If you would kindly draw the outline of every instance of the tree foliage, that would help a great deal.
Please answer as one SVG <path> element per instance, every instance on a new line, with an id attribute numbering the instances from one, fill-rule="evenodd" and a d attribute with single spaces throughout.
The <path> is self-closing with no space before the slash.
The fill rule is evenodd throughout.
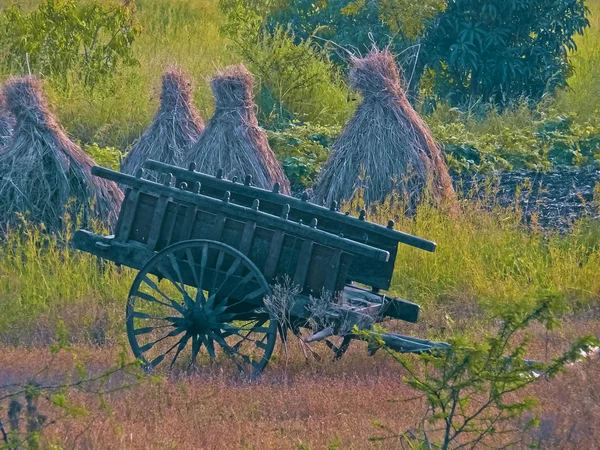
<path id="1" fill-rule="evenodd" d="M 133 3 L 117 4 L 90 2 L 83 2 L 79 0 L 46 0 L 33 12 L 25 12 L 17 5 L 9 6 L 2 14 L 0 21 L 0 41 L 2 48 L 4 63 L 8 72 L 23 74 L 31 73 L 47 77 L 65 89 L 69 84 L 70 76 L 74 74 L 85 87 L 92 89 L 99 83 L 114 74 L 118 66 L 138 64 L 132 53 L 132 44 L 141 31 L 141 27 L 135 23 L 133 16 Z"/>
<path id="2" fill-rule="evenodd" d="M 258 77 L 260 91 L 257 101 L 260 111 L 259 119 L 271 127 L 276 126 L 295 118 L 305 121 L 329 125 L 342 123 L 351 112 L 352 105 L 347 102 L 347 92 L 341 80 L 339 71 L 329 58 L 326 52 L 315 46 L 310 38 L 297 42 L 291 30 L 283 26 L 278 26 L 272 30 L 267 30 L 265 17 L 280 7 L 279 0 L 220 0 L 220 7 L 226 18 L 225 23 L 221 30 L 234 42 L 236 52 L 242 56 L 249 66 L 252 73 Z"/>
<path id="3" fill-rule="evenodd" d="M 402 51 L 416 39 L 423 31 L 427 22 L 444 9 L 446 0 L 425 0 L 417 2 L 410 0 L 322 0 L 318 1 L 306 0 L 290 0 L 289 2 L 272 11 L 268 19 L 268 26 L 272 28 L 280 24 L 288 24 L 298 42 L 315 36 L 319 38 L 313 41 L 322 45 L 330 41 L 350 51 L 367 52 L 374 43 L 381 48 L 390 46 L 396 51 Z"/>
<path id="4" fill-rule="evenodd" d="M 438 96 L 456 105 L 460 105 L 480 99 L 503 105 L 523 97 L 536 101 L 545 94 L 565 85 L 571 70 L 566 51 L 576 49 L 574 35 L 582 33 L 589 23 L 586 17 L 587 10 L 584 0 L 450 0 L 445 11 L 438 16 L 424 38 L 424 64 L 431 69 L 434 80 L 434 90 Z"/>

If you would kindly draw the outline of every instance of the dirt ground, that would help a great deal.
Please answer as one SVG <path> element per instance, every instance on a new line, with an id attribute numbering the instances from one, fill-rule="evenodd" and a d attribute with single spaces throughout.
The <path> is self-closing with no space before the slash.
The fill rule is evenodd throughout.
<path id="1" fill-rule="evenodd" d="M 295 343 L 291 343 L 288 359 L 281 355 L 257 382 L 242 381 L 220 371 L 218 367 L 205 369 L 193 374 L 166 375 L 166 381 L 152 383 L 148 382 L 106 396 L 106 407 L 102 408 L 95 394 L 77 392 L 69 396 L 71 403 L 87 407 L 88 413 L 80 417 L 57 421 L 44 432 L 44 442 L 59 445 L 53 448 L 102 449 L 385 449 L 404 448 L 399 440 L 373 441 L 369 439 L 387 434 L 375 424 L 382 424 L 399 433 L 409 430 L 422 419 L 424 404 L 421 399 L 407 401 L 416 395 L 402 380 L 403 370 L 388 356 L 381 353 L 369 358 L 364 343 L 354 344 L 342 361 L 332 362 L 326 357 L 320 362 L 304 358 Z M 600 449 L 600 358 L 596 355 L 569 368 L 566 373 L 551 381 L 541 380 L 524 394 L 537 396 L 540 403 L 537 412 L 541 419 L 540 428 L 517 434 L 523 442 L 515 447 L 522 448 L 533 443 L 544 449 Z M 35 377 L 47 364 L 51 357 L 47 349 L 0 349 L 0 386 L 35 379 L 43 384 L 58 383 L 73 370 L 75 362 L 72 353 L 61 352 L 48 370 Z M 586 333 L 599 334 L 597 319 L 582 318 L 566 322 L 559 331 L 548 334 L 541 328 L 533 330 L 534 338 L 528 358 L 546 358 L 565 348 L 574 337 Z M 85 361 L 90 373 L 101 372 L 112 365 L 120 349 L 116 347 L 93 348 L 75 347 L 76 361 Z"/>

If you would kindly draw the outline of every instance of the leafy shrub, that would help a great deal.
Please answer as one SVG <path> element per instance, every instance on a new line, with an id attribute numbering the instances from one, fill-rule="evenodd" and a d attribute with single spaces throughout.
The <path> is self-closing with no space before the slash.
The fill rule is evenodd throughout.
<path id="1" fill-rule="evenodd" d="M 423 43 L 426 65 L 434 71 L 435 90 L 438 95 L 456 105 L 463 105 L 480 99 L 503 105 L 524 97 L 538 102 L 543 95 L 565 85 L 571 70 L 566 51 L 575 49 L 574 35 L 582 33 L 589 24 L 586 14 L 585 0 L 450 0 L 445 11 L 437 17 L 434 24 L 428 31 Z"/>
<path id="2" fill-rule="evenodd" d="M 94 144 L 84 146 L 84 150 L 87 154 L 91 156 L 94 161 L 99 165 L 119 172 L 122 154 L 119 150 L 113 147 L 101 147 L 96 143 L 92 143 Z"/>
<path id="3" fill-rule="evenodd" d="M 86 88 L 92 89 L 100 83 L 113 75 L 119 65 L 137 65 L 137 60 L 133 57 L 132 44 L 142 28 L 133 21 L 133 1 L 122 5 L 116 3 L 107 5 L 96 2 L 82 2 L 78 0 L 45 0 L 36 11 L 26 13 L 16 5 L 9 6 L 2 14 L 0 25 L 0 39 L 4 48 L 4 63 L 8 72 L 24 74 L 29 72 L 47 76 L 65 89 L 69 83 L 69 77 L 72 72 Z"/>
<path id="4" fill-rule="evenodd" d="M 559 115 L 552 107 L 544 106 L 531 111 L 525 104 L 519 108 L 499 114 L 496 110 L 489 110 L 484 120 L 473 119 L 467 115 L 456 111 L 439 109 L 433 115 L 426 117 L 438 142 L 445 148 L 448 165 L 455 172 L 490 172 L 525 168 L 545 171 L 553 166 L 568 165 L 600 165 L 600 115 L 589 117 L 584 121 L 572 115 Z"/>
<path id="5" fill-rule="evenodd" d="M 556 318 L 560 310 L 560 300 L 554 296 L 546 296 L 532 311 L 514 305 L 496 317 L 501 323 L 497 331 L 479 343 L 469 344 L 459 338 L 451 341 L 451 349 L 411 356 L 399 354 L 389 349 L 386 350 L 406 371 L 405 382 L 425 399 L 426 407 L 422 419 L 414 430 L 398 433 L 379 423 L 379 428 L 387 431 L 389 435 L 371 439 L 377 441 L 393 438 L 409 444 L 410 448 L 446 449 L 471 448 L 507 448 L 493 446 L 498 442 L 489 442 L 495 436 L 514 437 L 520 430 L 514 428 L 514 422 L 533 410 L 537 403 L 534 397 L 514 397 L 527 387 L 542 379 L 550 379 L 562 372 L 569 363 L 586 358 L 591 349 L 598 346 L 598 339 L 593 336 L 582 337 L 560 356 L 548 362 L 526 361 L 524 357 L 528 347 L 528 338 L 521 335 L 535 322 L 541 322 L 548 330 L 552 330 L 559 324 Z M 525 427 L 536 426 L 537 420 L 532 418 Z"/>
<path id="6" fill-rule="evenodd" d="M 333 126 L 327 127 L 305 123 L 291 122 L 289 127 L 279 131 L 268 131 L 269 143 L 281 162 L 286 174 L 290 180 L 293 192 L 298 192 L 313 184 L 327 158 L 329 151 L 329 147 L 340 132 L 340 127 Z"/>
<path id="7" fill-rule="evenodd" d="M 220 0 L 220 6 L 226 17 L 226 23 L 221 30 L 235 42 L 234 48 L 247 62 L 252 73 L 258 77 L 260 92 L 258 102 L 262 121 L 274 125 L 294 118 L 304 121 L 326 125 L 342 123 L 352 113 L 353 105 L 347 101 L 348 93 L 335 66 L 329 59 L 327 53 L 313 46 L 310 39 L 297 43 L 292 32 L 287 27 L 277 27 L 271 31 L 266 31 L 263 14 L 268 14 L 269 8 L 266 2 L 247 0 Z"/>

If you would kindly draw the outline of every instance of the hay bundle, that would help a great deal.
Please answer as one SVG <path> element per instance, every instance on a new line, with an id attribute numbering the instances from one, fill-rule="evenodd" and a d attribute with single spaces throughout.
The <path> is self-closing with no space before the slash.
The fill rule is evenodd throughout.
<path id="1" fill-rule="evenodd" d="M 63 216 L 67 213 L 80 217 L 85 227 L 93 217 L 109 225 L 116 220 L 123 195 L 115 183 L 94 177 L 89 173 L 94 164 L 93 160 L 68 138 L 50 111 L 42 94 L 40 80 L 29 77 L 11 79 L 6 84 L 4 90 L 7 106 L 16 120 L 13 138 L 0 154 L 0 221 L 2 225 L 14 223 L 19 213 L 24 213 L 29 220 L 43 224 L 53 232 L 63 228 Z"/>
<path id="2" fill-rule="evenodd" d="M 215 99 L 215 112 L 203 134 L 193 147 L 185 163 L 195 162 L 197 170 L 214 175 L 220 168 L 228 179 L 236 176 L 242 180 L 248 175 L 252 175 L 253 185 L 270 190 L 277 181 L 280 185 L 280 192 L 290 194 L 290 184 L 268 143 L 265 131 L 258 126 L 253 99 L 253 77 L 243 65 L 229 67 L 217 73 L 211 83 Z"/>
<path id="3" fill-rule="evenodd" d="M 405 195 L 411 206 L 417 204 L 427 189 L 437 203 L 454 198 L 454 192 L 446 165 L 429 129 L 410 104 L 402 88 L 398 71 L 393 55 L 388 50 L 380 51 L 374 48 L 365 58 L 353 58 L 349 76 L 350 85 L 361 92 L 362 102 L 336 142 L 332 146 L 332 151 L 317 182 L 315 192 L 316 202 L 329 204 L 333 201 L 348 201 L 361 190 L 366 203 L 382 201 L 394 191 Z"/>
<path id="4" fill-rule="evenodd" d="M 4 146 L 9 142 L 14 126 L 14 120 L 6 108 L 4 96 L 0 94 L 0 147 Z"/>
<path id="5" fill-rule="evenodd" d="M 193 102 L 192 86 L 190 80 L 182 70 L 172 69 L 163 74 L 162 82 L 161 105 L 151 125 L 128 153 L 121 166 L 121 171 L 133 176 L 147 159 L 152 159 L 178 166 L 182 165 L 184 156 L 198 139 L 204 128 L 204 124 Z M 148 173 L 147 178 L 156 182 L 156 176 Z"/>

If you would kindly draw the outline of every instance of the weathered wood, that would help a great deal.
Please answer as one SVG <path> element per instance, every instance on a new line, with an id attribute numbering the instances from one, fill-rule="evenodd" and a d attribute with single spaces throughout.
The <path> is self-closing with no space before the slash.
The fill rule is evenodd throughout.
<path id="1" fill-rule="evenodd" d="M 256 222 L 248 221 L 245 226 L 243 231 L 238 250 L 247 256 L 250 250 L 254 236 L 256 228 Z"/>
<path id="2" fill-rule="evenodd" d="M 328 269 L 327 277 L 324 284 L 324 289 L 327 293 L 331 294 L 336 291 L 337 282 L 340 269 L 341 262 L 342 256 L 342 249 L 336 249 L 333 254 Z"/>
<path id="3" fill-rule="evenodd" d="M 383 305 L 381 313 L 386 316 L 395 318 L 415 324 L 418 320 L 420 309 L 419 305 L 405 300 L 380 294 L 373 293 L 365 289 L 354 286 L 346 286 L 344 289 L 344 297 L 346 301 L 350 303 L 357 302 L 361 302 L 378 303 Z"/>
<path id="4" fill-rule="evenodd" d="M 302 245 L 300 253 L 297 260 L 297 264 L 295 272 L 293 279 L 294 285 L 299 286 L 304 289 L 307 276 L 313 248 L 314 243 L 309 240 L 305 240 Z"/>
<path id="5" fill-rule="evenodd" d="M 150 250 L 154 250 L 158 242 L 162 228 L 166 210 L 169 201 L 169 197 L 164 195 L 159 197 L 157 202 L 153 216 L 152 223 L 148 239 L 147 245 Z"/>
<path id="6" fill-rule="evenodd" d="M 116 239 L 121 242 L 127 242 L 130 235 L 137 210 L 139 197 L 139 189 L 133 188 L 129 188 L 126 196 L 122 205 L 119 217 L 116 235 Z"/>
<path id="7" fill-rule="evenodd" d="M 283 245 L 285 235 L 283 231 L 279 230 L 275 230 L 271 243 L 269 247 L 269 251 L 266 263 L 264 270 L 264 275 L 268 282 L 272 282 L 274 276 L 275 276 Z"/>
<path id="8" fill-rule="evenodd" d="M 205 210 L 217 213 L 223 213 L 242 221 L 252 220 L 272 229 L 281 229 L 286 232 L 303 239 L 310 239 L 317 243 L 334 247 L 339 247 L 350 253 L 386 263 L 390 256 L 389 252 L 330 234 L 321 230 L 315 229 L 259 211 L 231 203 L 169 187 L 147 180 L 137 179 L 131 176 L 97 166 L 92 169 L 92 174 L 123 184 L 132 186 L 150 194 L 170 196 L 174 200 L 192 203 Z"/>
<path id="9" fill-rule="evenodd" d="M 197 209 L 195 205 L 191 204 L 186 204 L 186 212 L 180 236 L 181 240 L 187 240 L 191 238 L 192 233 L 194 224 L 196 219 Z"/>
<path id="10" fill-rule="evenodd" d="M 139 270 L 156 253 L 148 249 L 146 245 L 138 243 L 123 243 L 111 237 L 100 236 L 86 230 L 77 230 L 72 239 L 71 244 L 74 248 L 109 260 L 119 265 L 124 265 Z"/>
<path id="11" fill-rule="evenodd" d="M 181 209 L 181 202 L 178 202 L 175 206 L 174 213 L 171 221 L 167 223 L 166 229 L 164 234 L 165 244 L 166 246 L 170 245 L 174 243 L 174 231 L 177 223 L 180 207 Z"/>
<path id="12" fill-rule="evenodd" d="M 149 160 L 144 163 L 144 167 L 166 173 L 172 173 L 180 179 L 191 182 L 197 181 L 201 183 L 203 188 L 209 186 L 223 191 L 228 190 L 235 196 L 237 201 L 244 205 L 244 199 L 249 198 L 247 206 L 251 205 L 252 199 L 259 199 L 263 205 L 268 204 L 276 204 L 280 206 L 288 204 L 294 209 L 308 213 L 317 218 L 320 224 L 323 218 L 328 218 L 341 224 L 355 226 L 372 233 L 377 233 L 405 244 L 431 252 L 435 250 L 436 244 L 425 239 L 395 230 L 370 222 L 358 220 L 354 218 L 315 204 L 304 202 L 296 198 L 272 192 L 253 186 L 247 186 L 235 183 L 208 175 L 179 168 L 153 160 Z"/>
<path id="13" fill-rule="evenodd" d="M 216 215 L 214 225 L 213 223 L 212 233 L 210 237 L 212 240 L 219 241 L 221 238 L 225 225 L 227 218 L 226 213 L 221 212 Z"/>
<path id="14" fill-rule="evenodd" d="M 328 208 L 320 206 L 288 196 L 254 187 L 244 186 L 211 176 L 173 167 L 159 162 L 147 161 L 146 166 L 159 171 L 176 173 L 179 178 L 187 180 L 188 184 L 195 181 L 203 183 L 201 193 L 219 199 L 225 190 L 231 191 L 231 202 L 249 207 L 254 199 L 259 199 L 261 203 L 261 210 L 270 214 L 280 216 L 284 205 L 291 204 L 289 219 L 296 222 L 310 223 L 315 217 L 318 221 L 318 228 L 327 232 L 338 235 L 342 234 L 347 239 L 366 244 L 387 251 L 390 255 L 389 259 L 385 262 L 364 258 L 356 258 L 348 273 L 348 279 L 381 289 L 390 288 L 399 243 L 403 243 L 430 251 L 436 250 L 434 243 L 408 234 L 393 230 L 393 226 L 386 227 L 338 212 L 337 205 L 333 204 Z M 361 218 L 366 220 L 366 212 L 362 212 Z"/>

